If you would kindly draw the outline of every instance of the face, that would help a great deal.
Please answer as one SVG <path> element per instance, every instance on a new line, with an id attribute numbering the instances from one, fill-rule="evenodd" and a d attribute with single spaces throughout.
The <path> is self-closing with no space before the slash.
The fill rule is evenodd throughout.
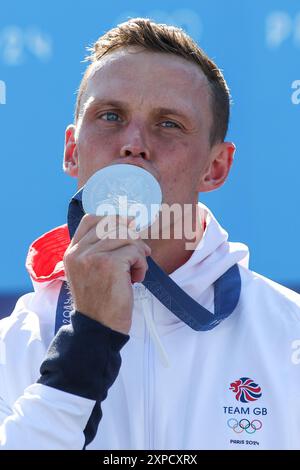
<path id="1" fill-rule="evenodd" d="M 218 187 L 225 181 L 232 161 L 234 146 L 230 143 L 222 143 L 211 147 L 209 141 L 212 119 L 209 86 L 205 76 L 197 65 L 170 54 L 133 49 L 123 48 L 109 54 L 95 64 L 88 80 L 87 88 L 82 98 L 80 117 L 75 127 L 70 125 L 66 132 L 66 141 L 64 167 L 66 172 L 78 178 L 78 187 L 83 186 L 89 177 L 98 170 L 108 165 L 120 163 L 134 164 L 146 169 L 156 177 L 162 187 L 164 203 L 197 203 L 199 192 L 209 191 Z"/>

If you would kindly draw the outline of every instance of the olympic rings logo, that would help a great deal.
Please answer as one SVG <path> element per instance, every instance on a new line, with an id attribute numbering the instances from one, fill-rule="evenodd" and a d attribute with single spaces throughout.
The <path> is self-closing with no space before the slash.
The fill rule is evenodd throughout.
<path id="1" fill-rule="evenodd" d="M 247 419 L 242 419 L 239 421 L 236 419 L 232 418 L 227 421 L 227 423 L 228 427 L 232 429 L 233 429 L 233 431 L 239 434 L 245 431 L 249 434 L 253 434 L 254 433 L 262 428 L 262 423 L 260 420 L 256 419 L 252 420 L 251 422 Z"/>

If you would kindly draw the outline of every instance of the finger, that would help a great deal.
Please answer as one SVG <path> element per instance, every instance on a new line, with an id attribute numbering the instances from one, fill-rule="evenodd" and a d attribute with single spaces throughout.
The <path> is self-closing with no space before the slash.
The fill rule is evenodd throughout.
<path id="1" fill-rule="evenodd" d="M 75 245 L 77 243 L 82 240 L 84 243 L 89 244 L 97 242 L 99 238 L 99 233 L 101 233 L 101 229 L 102 227 L 105 234 L 105 226 L 107 231 L 118 226 L 124 225 L 128 225 L 132 222 L 132 217 L 128 218 L 122 217 L 118 215 L 100 216 L 86 214 L 82 219 L 76 231 L 72 240 L 71 245 Z"/>
<path id="2" fill-rule="evenodd" d="M 132 241 L 139 239 L 139 235 L 135 231 L 128 229 L 127 225 L 125 220 L 117 220 L 117 223 L 113 224 L 114 229 L 107 231 L 103 232 L 103 225 L 100 226 L 100 231 L 98 224 L 90 229 L 88 233 L 84 235 L 82 239 L 76 244 L 76 248 L 80 254 L 88 249 L 93 245 L 97 243 L 96 249 L 99 249 L 99 241 L 108 240 L 108 243 L 104 245 L 102 251 L 107 250 L 112 250 L 129 243 Z M 116 241 L 113 243 L 109 243 L 109 241 Z"/>
<path id="3" fill-rule="evenodd" d="M 97 216 L 90 214 L 85 214 L 82 218 L 76 230 L 71 242 L 71 245 L 74 245 L 80 241 L 92 228 L 93 227 L 101 220 L 101 216 Z"/>
<path id="4" fill-rule="evenodd" d="M 148 268 L 148 264 L 144 257 L 140 259 L 144 261 L 140 261 L 134 264 L 131 268 L 131 283 L 139 282 L 140 283 L 144 281 Z"/>
<path id="5" fill-rule="evenodd" d="M 120 219 L 107 219 L 109 220 L 102 219 L 97 225 L 96 230 L 98 239 L 104 239 L 108 238 L 113 239 L 119 238 L 120 239 L 138 239 L 139 237 L 138 233 L 134 229 L 130 227 L 131 222 L 126 219 L 118 218 Z"/>
<path id="6" fill-rule="evenodd" d="M 148 264 L 145 255 L 143 254 L 133 246 L 126 246 L 112 252 L 112 256 L 118 257 L 118 264 L 121 258 L 124 263 L 124 268 L 130 275 L 132 283 L 137 282 L 142 282 L 144 279 L 148 268 Z"/>
<path id="7" fill-rule="evenodd" d="M 124 239 L 120 239 L 115 236 L 115 237 L 98 240 L 96 243 L 91 244 L 89 247 L 81 245 L 81 242 L 78 243 L 78 249 L 84 251 L 85 254 L 89 254 L 107 252 L 114 251 L 126 246 L 132 246 L 139 250 L 139 251 L 145 258 L 151 254 L 151 250 L 149 246 L 145 242 L 141 240 L 133 240 L 129 238 Z"/>

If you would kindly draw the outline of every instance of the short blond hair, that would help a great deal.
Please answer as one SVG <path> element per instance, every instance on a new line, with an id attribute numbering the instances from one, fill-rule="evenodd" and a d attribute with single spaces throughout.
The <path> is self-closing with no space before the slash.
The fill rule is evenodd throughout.
<path id="1" fill-rule="evenodd" d="M 142 18 L 135 18 L 123 23 L 108 31 L 102 36 L 88 49 L 90 53 L 85 60 L 90 62 L 84 74 L 78 90 L 75 113 L 75 122 L 77 122 L 80 112 L 82 97 L 87 87 L 88 79 L 94 63 L 101 59 L 106 54 L 122 47 L 135 46 L 139 46 L 149 51 L 167 53 L 182 57 L 189 61 L 194 63 L 199 66 L 209 83 L 211 96 L 211 105 L 213 121 L 210 133 L 210 145 L 224 141 L 228 129 L 230 106 L 230 92 L 225 80 L 221 71 L 217 66 L 207 55 L 182 29 L 175 27 L 156 23 L 148 19 Z"/>

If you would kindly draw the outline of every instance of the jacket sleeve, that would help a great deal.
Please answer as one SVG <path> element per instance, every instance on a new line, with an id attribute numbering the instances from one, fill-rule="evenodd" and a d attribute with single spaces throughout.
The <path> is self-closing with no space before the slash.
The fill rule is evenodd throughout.
<path id="1" fill-rule="evenodd" d="M 0 396 L 0 449 L 82 449 L 94 438 L 102 415 L 100 403 L 106 398 L 108 390 L 117 377 L 121 364 L 120 350 L 128 340 L 129 336 L 115 331 L 91 319 L 79 312 L 74 312 L 71 317 L 71 325 L 64 326 L 60 329 L 50 345 L 46 357 L 41 366 L 40 371 L 41 375 L 37 382 L 26 388 L 23 393 L 10 408 Z"/>

